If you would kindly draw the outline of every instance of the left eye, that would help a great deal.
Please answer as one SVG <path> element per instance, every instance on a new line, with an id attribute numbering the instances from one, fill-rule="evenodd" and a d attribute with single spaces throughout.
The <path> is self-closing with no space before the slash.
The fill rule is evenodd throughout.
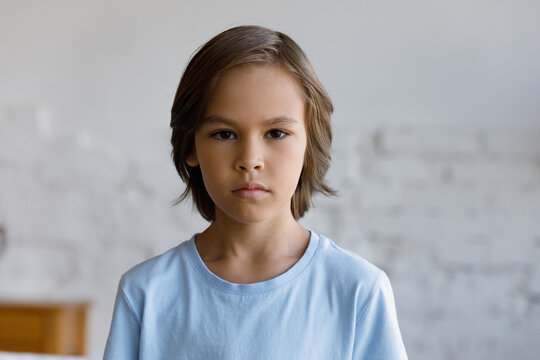
<path id="1" fill-rule="evenodd" d="M 231 139 L 234 135 L 231 131 L 223 130 L 221 131 L 219 131 L 213 134 L 212 136 L 220 140 L 226 140 Z"/>
<path id="2" fill-rule="evenodd" d="M 276 129 L 268 131 L 268 135 L 269 137 L 275 139 L 281 139 L 288 135 L 286 132 L 279 130 Z"/>

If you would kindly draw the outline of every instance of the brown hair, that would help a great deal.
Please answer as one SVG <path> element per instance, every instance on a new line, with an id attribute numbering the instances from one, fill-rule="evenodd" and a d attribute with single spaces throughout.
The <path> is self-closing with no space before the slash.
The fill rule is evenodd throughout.
<path id="1" fill-rule="evenodd" d="M 291 212 L 296 220 L 302 217 L 312 204 L 312 195 L 317 192 L 327 195 L 337 195 L 337 192 L 326 184 L 324 177 L 330 165 L 330 154 L 332 138 L 331 121 L 333 106 L 329 97 L 304 52 L 291 38 L 282 33 L 258 26 L 240 26 L 226 30 L 210 40 L 197 51 L 188 64 L 181 78 L 174 100 L 171 112 L 172 144 L 172 157 L 178 173 L 186 185 L 185 191 L 175 200 L 174 205 L 180 204 L 191 192 L 194 203 L 200 214 L 208 221 L 215 221 L 215 206 L 204 185 L 200 167 L 191 167 L 185 162 L 186 158 L 193 150 L 195 132 L 203 115 L 215 85 L 225 72 L 236 66 L 248 64 L 271 63 L 282 65 L 291 73 L 301 86 L 306 103 L 306 118 L 307 144 L 303 167 L 297 187 L 291 201 Z"/>

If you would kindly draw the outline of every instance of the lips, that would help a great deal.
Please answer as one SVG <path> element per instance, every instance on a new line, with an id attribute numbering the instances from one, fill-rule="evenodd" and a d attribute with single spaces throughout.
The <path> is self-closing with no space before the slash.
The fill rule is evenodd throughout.
<path id="1" fill-rule="evenodd" d="M 241 184 L 240 187 L 239 187 L 232 191 L 234 192 L 244 190 L 259 190 L 268 191 L 266 187 L 264 185 L 254 182 L 248 182 Z"/>
<path id="2" fill-rule="evenodd" d="M 242 184 L 238 189 L 233 190 L 233 194 L 238 197 L 242 199 L 258 199 L 262 197 L 269 192 L 264 185 L 258 183 L 250 182 Z"/>

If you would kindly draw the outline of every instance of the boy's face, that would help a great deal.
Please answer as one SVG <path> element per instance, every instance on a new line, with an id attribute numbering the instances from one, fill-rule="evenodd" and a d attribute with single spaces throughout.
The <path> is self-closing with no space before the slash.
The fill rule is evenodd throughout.
<path id="1" fill-rule="evenodd" d="M 298 84 L 286 70 L 274 64 L 240 66 L 229 70 L 217 83 L 205 113 L 204 119 L 195 134 L 195 150 L 185 159 L 190 166 L 200 166 L 205 186 L 216 207 L 216 220 L 230 220 L 246 224 L 275 220 L 292 217 L 290 202 L 298 183 L 303 164 L 307 140 L 305 121 L 305 102 Z M 249 189 L 253 187 L 260 187 L 264 189 Z"/>

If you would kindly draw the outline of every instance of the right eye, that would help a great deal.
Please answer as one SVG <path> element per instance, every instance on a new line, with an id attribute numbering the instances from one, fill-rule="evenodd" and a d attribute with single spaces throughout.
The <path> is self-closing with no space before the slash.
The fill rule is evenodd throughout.
<path id="1" fill-rule="evenodd" d="M 212 138 L 213 137 L 219 140 L 228 140 L 233 138 L 234 134 L 233 132 L 226 130 L 221 130 L 212 134 Z"/>

